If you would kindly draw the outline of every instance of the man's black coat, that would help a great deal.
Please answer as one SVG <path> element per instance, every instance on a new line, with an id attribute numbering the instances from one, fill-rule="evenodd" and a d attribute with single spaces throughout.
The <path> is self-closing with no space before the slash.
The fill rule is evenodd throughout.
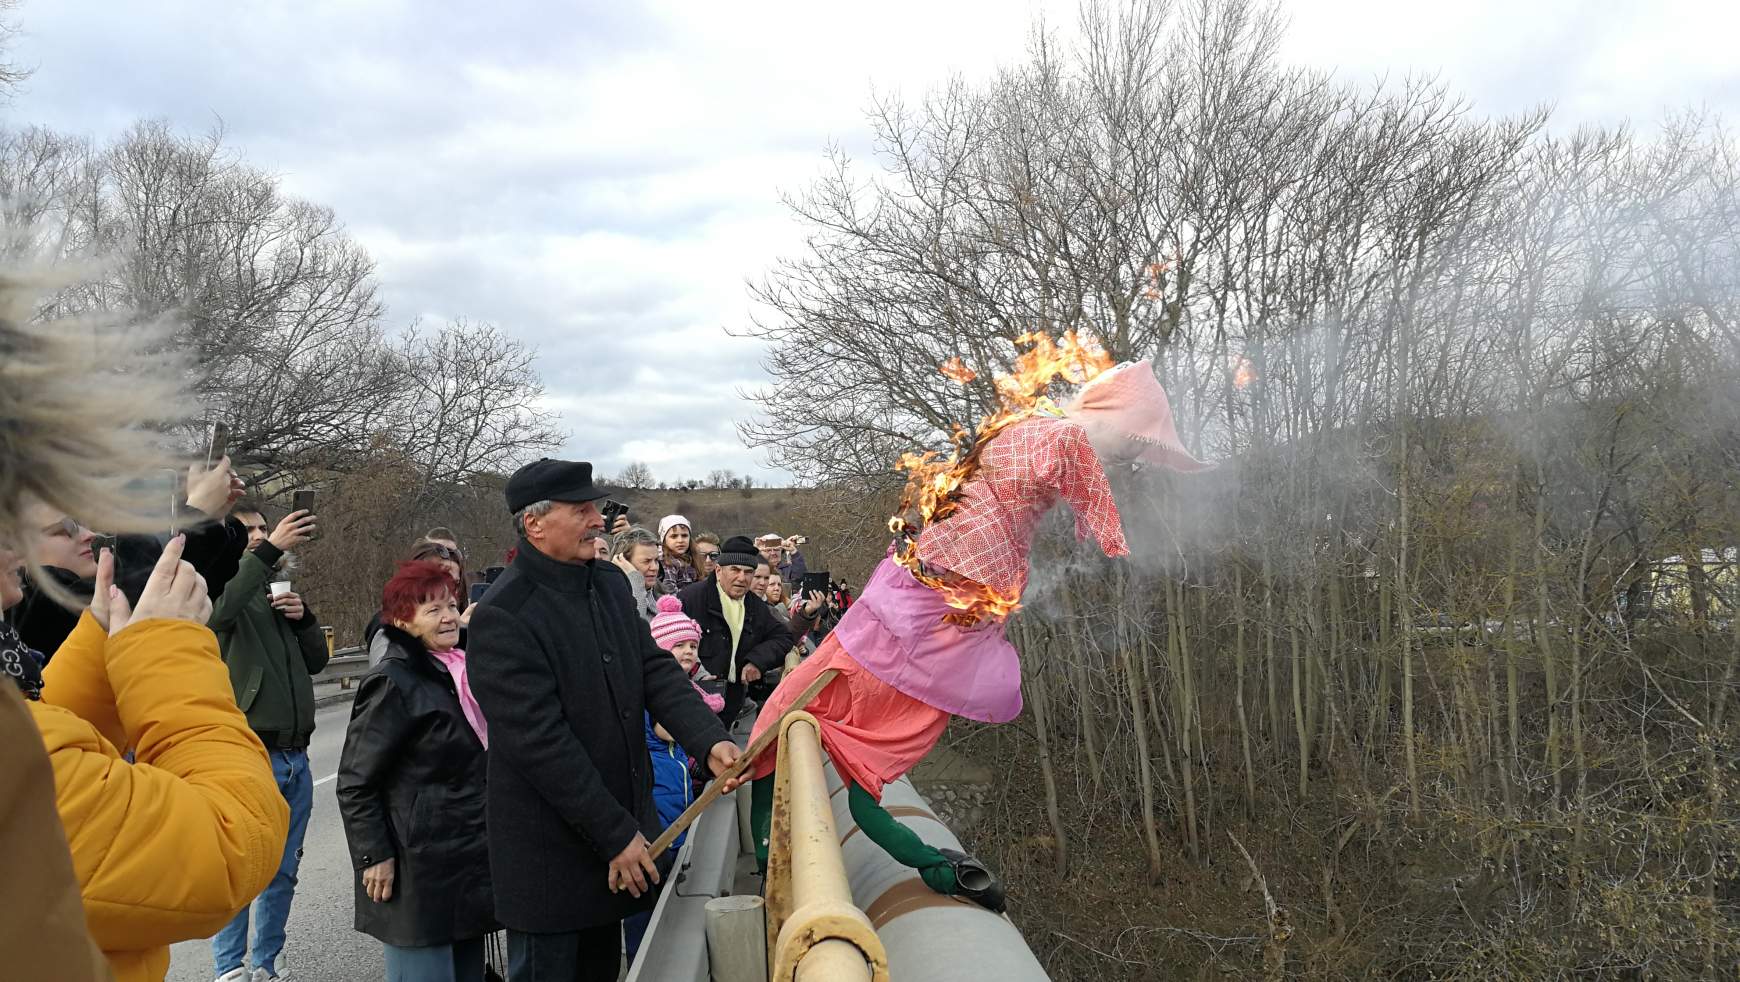
<path id="1" fill-rule="evenodd" d="M 709 672 L 722 679 L 731 679 L 733 656 L 729 626 L 725 621 L 716 573 L 679 591 L 678 595 L 685 613 L 701 625 L 702 636 L 699 646 L 699 660 Z M 747 664 L 754 664 L 765 674 L 780 669 L 794 641 L 791 628 L 778 620 L 764 600 L 752 593 L 745 595 L 745 613 L 743 626 L 735 654 L 737 671 Z"/>
<path id="2" fill-rule="evenodd" d="M 652 775 L 642 712 L 649 712 L 692 756 L 705 761 L 713 745 L 729 738 L 672 656 L 655 646 L 646 622 L 635 614 L 627 577 L 610 562 L 566 563 L 550 559 L 522 539 L 516 557 L 478 604 L 469 628 L 468 679 L 489 726 L 487 823 L 496 917 L 508 928 L 533 933 L 569 932 L 614 922 L 650 906 L 651 894 L 640 900 L 608 890 L 608 865 L 640 832 L 650 841 L 662 830 L 652 798 Z"/>

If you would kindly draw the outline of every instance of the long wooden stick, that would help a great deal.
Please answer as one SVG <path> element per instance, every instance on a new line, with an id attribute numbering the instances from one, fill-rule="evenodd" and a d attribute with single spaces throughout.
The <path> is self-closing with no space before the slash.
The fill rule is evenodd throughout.
<path id="1" fill-rule="evenodd" d="M 753 740 L 739 758 L 712 782 L 705 790 L 650 846 L 650 855 L 655 860 L 714 802 L 722 796 L 725 783 L 743 773 L 777 737 L 780 729 L 779 721 L 775 721 Z M 802 691 L 781 716 L 803 709 L 839 674 L 838 669 L 825 669 Z"/>

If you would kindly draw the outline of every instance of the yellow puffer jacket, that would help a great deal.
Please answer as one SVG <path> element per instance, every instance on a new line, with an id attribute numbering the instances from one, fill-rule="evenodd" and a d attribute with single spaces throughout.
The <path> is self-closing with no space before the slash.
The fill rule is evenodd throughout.
<path id="1" fill-rule="evenodd" d="M 57 808 L 66 833 L 89 929 L 120 982 L 160 982 L 168 972 L 170 943 L 213 935 L 268 884 L 280 862 L 288 830 L 288 806 L 278 791 L 264 747 L 237 708 L 214 634 L 204 626 L 185 621 L 151 620 L 129 626 L 110 639 L 87 612 L 44 672 L 43 702 L 30 703 L 54 771 Z M 133 748 L 135 764 L 124 760 L 120 747 Z"/>

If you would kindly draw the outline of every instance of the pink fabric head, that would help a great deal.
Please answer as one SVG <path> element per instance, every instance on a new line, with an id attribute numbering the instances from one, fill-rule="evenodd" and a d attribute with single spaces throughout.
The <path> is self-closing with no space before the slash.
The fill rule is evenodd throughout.
<path id="1" fill-rule="evenodd" d="M 1196 459 L 1186 450 L 1177 434 L 1168 396 L 1155 377 L 1150 362 L 1121 363 L 1089 383 L 1069 406 L 1067 414 L 1092 432 L 1097 429 L 1115 433 L 1146 447 L 1137 460 L 1185 473 L 1197 472 L 1214 468 L 1214 464 Z"/>
<path id="2" fill-rule="evenodd" d="M 660 596 L 657 603 L 658 613 L 651 621 L 649 626 L 654 640 L 662 650 L 671 651 L 678 644 L 684 641 L 700 642 L 701 632 L 698 623 L 684 614 L 681 601 L 673 595 Z"/>

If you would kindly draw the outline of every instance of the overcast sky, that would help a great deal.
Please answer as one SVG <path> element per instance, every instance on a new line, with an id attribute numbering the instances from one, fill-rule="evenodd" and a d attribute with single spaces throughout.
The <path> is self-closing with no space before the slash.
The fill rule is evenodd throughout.
<path id="1" fill-rule="evenodd" d="M 872 5 L 771 2 L 455 3 L 414 0 L 139 2 L 24 0 L 15 59 L 36 70 L 8 111 L 9 119 L 107 138 L 141 117 L 160 117 L 193 132 L 222 121 L 233 149 L 281 178 L 292 193 L 331 206 L 374 257 L 393 323 L 459 317 L 495 322 L 537 347 L 550 402 L 570 436 L 567 452 L 612 472 L 637 459 L 667 480 L 727 468 L 780 484 L 786 479 L 737 442 L 732 422 L 753 411 L 736 393 L 761 383 L 759 343 L 728 336 L 753 314 L 745 283 L 803 244 L 776 196 L 813 176 L 830 141 L 866 157 L 865 107 L 872 88 L 918 93 L 956 73 L 975 78 L 1020 55 L 1033 14 L 1071 24 L 1076 4 L 995 0 L 888 0 Z M 1430 70 L 1492 114 L 1553 102 L 1558 126 L 1630 118 L 1648 126 L 1668 107 L 1693 105 L 1738 115 L 1740 3 L 1727 0 L 1481 0 L 1415 6 L 1387 0 L 1291 0 L 1287 58 L 1360 79 Z"/>

